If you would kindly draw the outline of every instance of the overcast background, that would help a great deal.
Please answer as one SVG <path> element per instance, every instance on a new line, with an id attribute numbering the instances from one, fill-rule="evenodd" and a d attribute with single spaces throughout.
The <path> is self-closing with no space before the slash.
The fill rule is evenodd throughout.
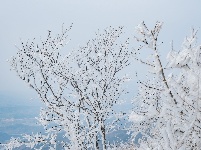
<path id="1" fill-rule="evenodd" d="M 153 27 L 156 21 L 160 21 L 164 22 L 163 29 L 160 36 L 162 41 L 164 42 L 162 49 L 162 55 L 165 55 L 170 49 L 169 43 L 173 40 L 177 49 L 179 49 L 184 38 L 189 32 L 191 27 L 193 26 L 197 28 L 201 26 L 201 12 L 200 8 L 201 4 L 201 0 L 130 0 L 56 0 L 0 0 L 0 78 L 0 105 L 7 104 L 5 105 L 22 104 L 26 102 L 30 105 L 36 105 L 40 103 L 35 92 L 27 88 L 26 84 L 21 81 L 16 75 L 14 71 L 10 71 L 10 66 L 5 60 L 16 54 L 17 50 L 14 45 L 20 46 L 20 38 L 24 40 L 36 38 L 45 38 L 48 32 L 46 31 L 50 30 L 54 33 L 60 33 L 63 22 L 67 28 L 72 23 L 74 24 L 69 36 L 72 40 L 66 50 L 67 53 L 70 48 L 75 48 L 79 45 L 84 45 L 86 41 L 94 37 L 94 33 L 99 29 L 102 30 L 109 26 L 115 26 L 124 25 L 126 34 L 129 36 L 135 35 L 134 28 L 143 20 L 147 23 L 149 27 Z M 35 100 L 30 100 L 32 98 Z"/>
<path id="2" fill-rule="evenodd" d="M 28 88 L 26 84 L 19 79 L 14 71 L 10 71 L 11 68 L 6 60 L 11 58 L 17 51 L 15 44 L 20 47 L 20 38 L 24 41 L 35 38 L 40 39 L 40 38 L 45 39 L 50 29 L 53 34 L 61 33 L 62 25 L 64 22 L 65 27 L 69 27 L 73 22 L 73 27 L 69 34 L 71 41 L 66 47 L 64 53 L 68 53 L 71 49 L 76 48 L 80 45 L 84 45 L 90 39 L 94 37 L 96 31 L 99 29 L 100 31 L 109 26 L 124 26 L 124 37 L 131 37 L 131 44 L 135 45 L 133 37 L 135 34 L 135 27 L 142 21 L 144 21 L 150 29 L 154 27 L 156 21 L 161 21 L 164 23 L 163 28 L 160 34 L 160 39 L 164 44 L 160 45 L 160 50 L 163 61 L 165 64 L 165 57 L 170 49 L 170 43 L 173 39 L 175 49 L 179 50 L 184 37 L 190 33 L 190 28 L 193 27 L 197 28 L 201 27 L 201 0 L 115 0 L 0 0 L 0 143 L 10 139 L 13 136 L 18 136 L 23 133 L 39 132 L 43 129 L 36 124 L 36 119 L 34 118 L 38 115 L 41 104 L 39 99 L 35 92 Z M 136 65 L 132 68 L 141 72 L 146 71 L 144 67 L 140 67 Z M 129 84 L 130 91 L 134 91 L 134 96 L 137 89 L 135 85 Z M 197 36 L 201 38 L 201 30 Z"/>

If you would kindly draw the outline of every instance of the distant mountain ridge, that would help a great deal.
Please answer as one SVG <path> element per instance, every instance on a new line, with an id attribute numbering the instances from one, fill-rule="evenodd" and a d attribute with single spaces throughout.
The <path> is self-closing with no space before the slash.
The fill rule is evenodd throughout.
<path id="1" fill-rule="evenodd" d="M 36 121 L 35 117 L 38 117 L 41 105 L 40 103 L 34 102 L 29 99 L 25 98 L 21 98 L 20 96 L 14 96 L 0 93 L 0 143 L 2 143 L 10 139 L 12 136 L 17 137 L 24 133 L 29 134 L 33 132 L 39 132 L 44 130 L 41 126 L 37 126 L 36 124 L 37 120 Z"/>

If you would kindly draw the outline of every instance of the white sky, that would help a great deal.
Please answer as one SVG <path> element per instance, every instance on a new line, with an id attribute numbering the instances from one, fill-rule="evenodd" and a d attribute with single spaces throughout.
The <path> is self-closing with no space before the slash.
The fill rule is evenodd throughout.
<path id="1" fill-rule="evenodd" d="M 45 38 L 47 34 L 47 30 L 52 30 L 54 34 L 60 33 L 62 24 L 63 22 L 68 27 L 72 22 L 74 24 L 69 36 L 72 40 L 72 41 L 69 47 L 77 48 L 78 44 L 84 45 L 86 41 L 94 37 L 94 33 L 99 29 L 102 30 L 109 26 L 117 26 L 121 25 L 125 26 L 125 32 L 129 35 L 135 35 L 134 29 L 143 19 L 148 25 L 150 27 L 154 26 L 156 21 L 160 21 L 165 22 L 161 34 L 161 39 L 164 43 L 163 50 L 164 55 L 170 50 L 169 42 L 174 39 L 175 46 L 179 49 L 182 41 L 189 32 L 190 27 L 201 27 L 201 1 L 199 0 L 145 0 L 50 0 L 0 0 L 0 80 L 0 95 L 13 95 L 13 97 L 18 96 L 26 98 L 36 97 L 34 92 L 27 88 L 27 87 L 16 75 L 14 71 L 9 71 L 10 67 L 6 60 L 16 53 L 17 50 L 13 44 L 20 46 L 20 38 L 26 40 L 40 37 Z M 1 96 L 0 98 L 0 106 L 1 104 Z"/>

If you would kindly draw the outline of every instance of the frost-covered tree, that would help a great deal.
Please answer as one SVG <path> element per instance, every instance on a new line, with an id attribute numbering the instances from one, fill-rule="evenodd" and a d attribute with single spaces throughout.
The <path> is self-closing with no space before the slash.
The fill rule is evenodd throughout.
<path id="1" fill-rule="evenodd" d="M 105 29 L 104 33 L 97 33 L 95 38 L 87 42 L 85 46 L 79 48 L 72 51 L 64 57 L 62 56 L 60 50 L 68 43 L 67 36 L 68 32 L 71 28 L 71 25 L 69 29 L 62 29 L 62 33 L 53 38 L 51 32 L 48 33 L 47 39 L 38 44 L 34 40 L 20 43 L 22 45 L 18 50 L 17 55 L 13 57 L 10 61 L 12 67 L 19 77 L 21 79 L 25 81 L 29 87 L 36 91 L 42 102 L 44 103 L 45 107 L 41 109 L 38 120 L 43 125 L 46 130 L 46 134 L 38 133 L 31 135 L 25 135 L 21 138 L 12 138 L 9 143 L 3 145 L 9 149 L 25 146 L 30 148 L 41 149 L 45 147 L 51 149 L 61 148 L 66 149 L 107 149 L 107 143 L 106 138 L 108 133 L 118 128 L 117 122 L 124 116 L 123 112 L 115 110 L 114 106 L 118 105 L 121 101 L 122 95 L 126 92 L 122 85 L 130 78 L 120 73 L 124 68 L 130 64 L 129 60 L 131 55 L 128 48 L 128 39 L 121 45 L 118 40 L 122 32 L 123 27 L 114 28 L 110 27 Z M 63 140 L 57 140 L 57 136 L 59 133 L 63 134 Z"/>
<path id="2" fill-rule="evenodd" d="M 104 149 L 143 149 L 171 150 L 201 149 L 201 107 L 200 96 L 201 46 L 197 46 L 196 39 L 197 30 L 192 29 L 191 35 L 185 38 L 181 51 L 176 51 L 172 48 L 167 57 L 167 64 L 162 60 L 159 51 L 162 42 L 159 42 L 159 33 L 162 27 L 162 22 L 157 22 L 153 30 L 148 29 L 144 22 L 136 27 L 138 35 L 135 39 L 142 44 L 131 53 L 129 50 L 129 38 L 122 45 L 119 38 L 122 33 L 123 27 L 114 28 L 110 27 L 105 29 L 103 33 L 97 33 L 95 38 L 89 41 L 85 45 L 71 51 L 66 56 L 62 56 L 61 51 L 68 42 L 68 31 L 72 28 L 66 29 L 62 29 L 62 33 L 53 38 L 50 30 L 46 39 L 39 44 L 34 40 L 31 42 L 23 42 L 16 55 L 10 61 L 12 67 L 16 72 L 20 79 L 24 80 L 30 88 L 36 91 L 45 107 L 41 109 L 38 119 L 39 123 L 46 129 L 46 133 L 37 133 L 30 135 L 24 135 L 20 138 L 12 138 L 7 144 L 3 144 L 7 149 L 22 148 L 27 147 L 33 149 Z M 130 78 L 123 71 L 130 64 L 131 54 L 139 62 L 146 66 L 149 70 L 146 76 L 146 80 L 139 79 L 138 83 L 139 87 L 138 94 L 133 101 L 134 107 L 129 119 L 133 122 L 128 133 L 132 133 L 132 138 L 135 140 L 137 134 L 143 135 L 139 140 L 139 145 L 134 145 L 132 142 L 128 143 L 123 142 L 111 144 L 107 142 L 107 135 L 122 128 L 118 122 L 125 118 L 125 113 L 114 108 L 122 103 L 122 99 L 125 93 L 124 85 Z M 62 139 L 57 138 L 58 134 L 63 134 Z M 146 59 L 143 55 L 147 55 Z"/>
<path id="3" fill-rule="evenodd" d="M 130 120 L 133 120 L 132 128 L 134 132 L 133 137 L 135 137 L 137 133 L 141 132 L 142 137 L 139 141 L 140 146 L 136 149 L 171 150 L 184 150 L 201 149 L 201 100 L 200 94 L 201 88 L 200 84 L 201 58 L 201 47 L 196 45 L 196 36 L 197 30 L 192 29 L 191 35 L 185 38 L 181 51 L 175 51 L 172 47 L 172 49 L 167 56 L 167 64 L 163 65 L 159 51 L 161 43 L 158 39 L 158 35 L 162 27 L 162 22 L 157 22 L 153 30 L 148 29 L 144 22 L 143 22 L 136 27 L 137 32 L 139 35 L 136 39 L 137 41 L 143 43 L 135 51 L 135 59 L 150 68 L 147 76 L 147 80 L 139 80 L 139 91 L 137 96 L 134 100 L 134 106 L 133 111 L 130 116 Z M 145 59 L 138 53 L 146 50 L 146 54 L 151 54 Z"/>

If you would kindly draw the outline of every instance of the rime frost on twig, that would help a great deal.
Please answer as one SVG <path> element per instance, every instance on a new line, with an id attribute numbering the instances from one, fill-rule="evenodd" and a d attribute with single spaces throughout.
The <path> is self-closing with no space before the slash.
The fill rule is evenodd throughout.
<path id="1" fill-rule="evenodd" d="M 177 52 L 172 49 L 167 56 L 168 63 L 166 68 L 172 69 L 172 73 L 169 75 L 166 74 L 159 54 L 157 40 L 158 42 L 158 35 L 161 28 L 161 23 L 157 23 L 153 30 L 149 30 L 144 22 L 137 27 L 137 31 L 142 38 L 137 38 L 137 40 L 142 42 L 146 45 L 137 50 L 138 51 L 147 46 L 152 52 L 151 58 L 153 62 L 140 59 L 137 52 L 136 53 L 135 59 L 153 69 L 153 73 L 154 79 L 149 79 L 146 81 L 139 81 L 139 91 L 138 95 L 134 101 L 134 106 L 133 113 L 131 113 L 130 118 L 133 122 L 133 131 L 135 131 L 133 135 L 135 137 L 138 132 L 142 133 L 144 138 L 139 140 L 140 145 L 139 149 L 177 149 L 181 150 L 188 149 L 201 149 L 201 136 L 200 109 L 201 107 L 199 90 L 201 90 L 200 85 L 200 52 L 201 54 L 200 47 L 196 45 L 196 36 L 197 30 L 192 29 L 192 32 L 190 36 L 185 38 L 181 51 Z M 173 68 L 177 68 L 177 72 L 174 72 Z"/>
<path id="2" fill-rule="evenodd" d="M 130 79 L 128 75 L 122 76 L 119 74 L 124 68 L 130 64 L 130 57 L 131 53 L 128 48 L 129 40 L 127 39 L 123 44 L 118 44 L 117 40 L 122 33 L 123 27 L 113 28 L 112 27 L 106 28 L 102 34 L 97 33 L 95 38 L 87 42 L 85 46 L 81 46 L 64 57 L 61 57 L 60 50 L 65 44 L 67 40 L 67 34 L 70 28 L 68 29 L 62 29 L 62 33 L 53 38 L 50 31 L 49 31 L 47 39 L 40 44 L 36 44 L 35 42 L 22 42 L 22 46 L 18 51 L 17 55 L 10 60 L 11 67 L 16 71 L 18 76 L 28 84 L 31 88 L 35 90 L 42 101 L 45 105 L 45 107 L 41 109 L 39 117 L 37 118 L 39 122 L 46 129 L 47 135 L 29 135 L 31 136 L 26 135 L 21 139 L 12 139 L 7 145 L 13 145 L 13 147 L 19 147 L 24 145 L 27 147 L 38 148 L 38 144 L 50 143 L 49 148 L 54 148 L 58 145 L 62 146 L 67 149 L 106 149 L 107 145 L 106 141 L 107 133 L 112 132 L 114 128 L 117 128 L 117 124 L 121 119 L 125 118 L 125 115 L 119 115 L 113 107 L 123 102 L 121 95 L 125 94 L 125 90 L 122 85 Z M 57 141 L 55 136 L 59 133 L 63 133 L 63 137 L 62 141 Z"/>

